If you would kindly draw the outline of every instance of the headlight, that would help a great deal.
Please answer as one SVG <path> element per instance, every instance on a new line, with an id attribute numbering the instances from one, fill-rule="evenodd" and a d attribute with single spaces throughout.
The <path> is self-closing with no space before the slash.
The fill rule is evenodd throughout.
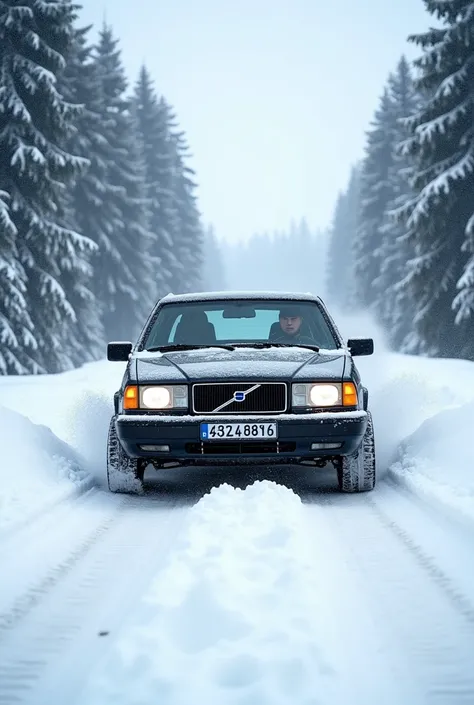
<path id="1" fill-rule="evenodd" d="M 186 385 L 148 385 L 142 386 L 130 385 L 125 389 L 123 403 L 125 409 L 142 409 L 155 410 L 182 409 L 188 407 L 188 390 Z"/>
<path id="2" fill-rule="evenodd" d="M 139 406 L 154 409 L 165 409 L 172 406 L 172 394 L 169 388 L 165 387 L 147 387 L 141 389 L 141 402 Z"/>
<path id="3" fill-rule="evenodd" d="M 349 406 L 357 406 L 357 392 L 355 384 L 346 382 L 342 384 L 338 383 L 315 383 L 293 384 L 292 389 L 292 407 L 318 407 L 322 408 L 326 407 Z"/>
<path id="4" fill-rule="evenodd" d="M 337 405 L 340 400 L 340 388 L 337 386 L 329 384 L 321 384 L 319 385 L 314 385 L 310 388 L 310 392 L 309 396 L 311 404 L 315 406 L 332 406 Z"/>
<path id="5" fill-rule="evenodd" d="M 140 386 L 140 408 L 162 410 L 178 408 L 187 408 L 188 404 L 188 398 L 187 387 L 183 385 L 172 385 L 160 386 L 151 385 L 147 386 Z"/>

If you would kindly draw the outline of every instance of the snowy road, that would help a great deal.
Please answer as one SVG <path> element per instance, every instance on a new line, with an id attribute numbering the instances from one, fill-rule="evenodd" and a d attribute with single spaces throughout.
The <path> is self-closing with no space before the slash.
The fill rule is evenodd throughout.
<path id="1" fill-rule="evenodd" d="M 72 702 L 73 696 L 106 645 L 99 635 L 103 631 L 114 631 L 139 599 L 151 577 L 162 562 L 182 519 L 182 511 L 171 501 L 162 501 L 158 496 L 136 504 L 135 498 L 108 496 L 94 489 L 75 501 L 64 502 L 5 539 L 0 548 L 0 561 L 3 575 L 9 577 L 0 584 L 0 703 L 37 703 Z"/>
<path id="2" fill-rule="evenodd" d="M 0 703 L 103 705 L 110 703 L 240 705 L 380 703 L 457 705 L 474 702 L 474 527 L 442 513 L 390 482 L 383 482 L 373 494 L 357 497 L 337 495 L 330 480 L 308 490 L 303 480 L 288 482 L 288 476 L 274 479 L 292 484 L 296 492 L 271 482 L 258 482 L 243 491 L 224 485 L 199 499 L 216 480 L 209 473 L 202 482 L 194 477 L 190 496 L 184 496 L 170 482 L 166 500 L 154 487 L 145 498 L 119 498 L 93 489 L 78 499 L 64 502 L 4 539 L 0 549 L 1 574 L 8 577 L 0 585 Z"/>

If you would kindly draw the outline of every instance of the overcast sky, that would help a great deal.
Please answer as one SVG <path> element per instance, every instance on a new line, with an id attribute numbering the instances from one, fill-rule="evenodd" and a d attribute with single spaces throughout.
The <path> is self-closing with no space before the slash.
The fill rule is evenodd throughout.
<path id="1" fill-rule="evenodd" d="M 345 186 L 351 165 L 362 155 L 366 131 L 385 80 L 403 52 L 411 59 L 419 54 L 417 47 L 406 42 L 409 33 L 424 31 L 433 23 L 420 0 L 298 0 L 99 0 L 82 0 L 82 21 L 100 26 L 105 16 L 120 39 L 126 71 L 134 84 L 141 62 L 147 63 L 159 90 L 176 109 L 180 124 L 188 136 L 199 185 L 199 204 L 205 222 L 214 224 L 218 236 L 235 241 L 249 237 L 253 232 L 287 227 L 291 218 L 306 216 L 313 227 L 325 227 L 329 223 L 338 191 Z"/>

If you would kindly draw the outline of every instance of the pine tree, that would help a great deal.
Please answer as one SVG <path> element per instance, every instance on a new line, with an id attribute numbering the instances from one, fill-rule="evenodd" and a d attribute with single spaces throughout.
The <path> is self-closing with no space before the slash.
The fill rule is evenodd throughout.
<path id="1" fill-rule="evenodd" d="M 107 184 L 97 178 L 104 174 L 98 165 L 104 150 L 103 139 L 100 133 L 101 123 L 100 112 L 100 94 L 96 66 L 91 60 L 92 47 L 87 42 L 87 36 L 91 26 L 75 30 L 74 41 L 67 59 L 67 65 L 60 78 L 59 89 L 68 102 L 83 105 L 83 110 L 76 120 L 75 129 L 69 138 L 67 145 L 69 151 L 87 158 L 89 162 L 89 167 L 68 194 L 69 221 L 75 229 L 96 239 L 102 220 L 103 193 L 107 188 Z M 97 243 L 94 250 L 82 259 L 80 272 L 74 272 L 67 285 L 70 300 L 77 316 L 76 331 L 77 342 L 73 350 L 73 361 L 77 365 L 99 359 L 104 356 L 105 344 L 105 336 L 102 323 L 102 306 L 93 294 L 93 252 L 97 253 Z"/>
<path id="2" fill-rule="evenodd" d="M 27 303 L 25 299 L 26 285 L 26 278 L 24 269 L 19 261 L 16 244 L 17 230 L 10 216 L 8 194 L 0 190 L 0 374 L 23 374 L 32 371 L 36 371 L 34 359 L 28 356 L 35 352 L 36 346 L 35 340 L 32 333 L 33 325 L 27 310 Z M 24 351 L 19 360 L 18 351 Z"/>
<path id="3" fill-rule="evenodd" d="M 219 242 L 216 236 L 213 226 L 209 225 L 204 232 L 203 245 L 204 259 L 203 263 L 202 280 L 203 289 L 210 291 L 223 291 L 227 289 L 226 271 L 221 244 Z"/>
<path id="4" fill-rule="evenodd" d="M 355 287 L 354 276 L 354 264 L 353 255 L 354 241 L 358 224 L 358 211 L 360 200 L 359 186 L 360 176 L 360 164 L 352 168 L 348 185 L 346 190 L 338 195 L 329 236 L 329 244 L 327 261 L 326 284 L 326 291 L 330 301 L 336 306 L 347 308 L 352 305 L 353 292 Z"/>
<path id="5" fill-rule="evenodd" d="M 384 90 L 367 136 L 366 154 L 361 166 L 359 223 L 353 249 L 354 258 L 356 303 L 364 308 L 373 309 L 377 294 L 374 282 L 380 274 L 381 265 L 380 252 L 382 241 L 381 229 L 384 223 L 387 206 L 392 200 L 392 187 L 390 180 L 393 162 L 393 133 L 391 127 L 392 106 L 388 86 Z"/>
<path id="6" fill-rule="evenodd" d="M 159 261 L 154 259 L 152 251 L 154 238 L 149 229 L 149 204 L 146 199 L 144 165 L 141 158 L 136 126 L 131 107 L 131 100 L 126 97 L 127 84 L 119 50 L 110 28 L 103 25 L 94 57 L 95 70 L 100 92 L 100 100 L 97 109 L 100 119 L 94 139 L 97 149 L 90 172 L 89 195 L 95 202 L 94 211 L 88 214 L 86 210 L 90 202 L 84 193 L 83 208 L 78 207 L 77 215 L 83 219 L 81 225 L 85 230 L 87 217 L 91 235 L 98 244 L 98 254 L 93 258 L 95 298 L 102 303 L 103 323 L 107 339 L 133 339 L 141 328 L 156 298 Z M 102 186 L 102 198 L 97 198 L 97 190 Z"/>
<path id="7" fill-rule="evenodd" d="M 176 119 L 170 107 L 163 101 L 164 107 L 168 109 L 169 121 L 171 133 L 171 142 L 173 173 L 173 209 L 175 216 L 173 241 L 178 265 L 174 273 L 174 285 L 177 292 L 188 292 L 200 290 L 202 286 L 203 249 L 203 232 L 197 202 L 195 176 L 195 171 L 187 165 L 190 158 L 189 150 L 183 131 L 176 131 Z"/>
<path id="8" fill-rule="evenodd" d="M 17 260 L 14 268 L 3 269 L 3 280 L 10 278 L 4 309 L 9 314 L 8 352 L 3 357 L 7 372 L 42 371 L 55 372 L 72 366 L 71 351 L 74 336 L 75 314 L 61 281 L 66 271 L 71 276 L 81 268 L 80 255 L 92 247 L 89 240 L 63 225 L 64 195 L 66 188 L 85 166 L 84 160 L 69 153 L 63 148 L 81 108 L 67 103 L 57 90 L 56 79 L 62 70 L 73 39 L 74 5 L 60 0 L 47 2 L 3 0 L 0 5 L 0 190 L 9 195 L 11 226 L 7 227 L 5 241 L 1 247 Z M 28 314 L 18 314 L 21 302 L 28 306 Z"/>
<path id="9" fill-rule="evenodd" d="M 176 281 L 180 265 L 177 256 L 174 238 L 178 229 L 177 216 L 173 195 L 174 167 L 173 163 L 175 151 L 170 132 L 170 120 L 169 109 L 163 99 L 158 100 L 150 75 L 146 67 L 142 66 L 135 90 L 133 106 L 140 146 L 145 172 L 146 194 L 149 201 L 150 218 L 149 227 L 155 238 L 150 250 L 159 258 L 159 265 L 156 269 L 156 283 L 157 295 L 161 297 L 172 291 L 176 293 L 181 285 Z"/>
<path id="10" fill-rule="evenodd" d="M 309 291 L 320 295 L 325 287 L 325 275 L 323 247 L 321 234 L 312 231 L 305 217 L 291 224 L 289 232 L 279 234 L 274 236 L 274 249 L 278 252 L 279 270 L 279 280 L 281 288 L 293 291 L 305 292 Z M 263 267 L 269 256 L 263 253 L 262 259 Z M 292 267 L 287 266 L 289 262 L 293 263 Z"/>
<path id="11" fill-rule="evenodd" d="M 325 238 L 321 232 L 313 233 L 304 217 L 299 222 L 293 221 L 287 231 L 255 233 L 247 242 L 229 245 L 223 241 L 221 245 L 225 264 L 227 285 L 234 289 L 252 289 L 257 291 L 268 290 L 311 292 L 321 294 L 323 290 L 324 263 L 326 258 L 325 247 Z"/>
<path id="12" fill-rule="evenodd" d="M 472 89 L 474 74 L 474 5 L 473 1 L 440 2 L 425 0 L 428 11 L 442 21 L 444 26 L 409 38 L 424 49 L 422 56 L 415 62 L 420 72 L 417 87 L 426 99 L 420 110 L 407 122 L 411 135 L 405 151 L 416 159 L 416 170 L 411 181 L 417 195 L 398 212 L 403 219 L 415 254 L 410 262 L 406 281 L 415 302 L 413 350 L 432 355 L 474 357 L 474 332 L 471 315 L 474 302 L 473 292 L 474 220 L 472 194 L 474 190 L 474 110 Z"/>
<path id="13" fill-rule="evenodd" d="M 409 290 L 404 281 L 407 271 L 407 264 L 413 253 L 404 228 L 393 215 L 396 211 L 411 199 L 414 195 L 409 183 L 409 176 L 413 168 L 413 160 L 404 154 L 403 145 L 409 135 L 404 122 L 408 117 L 414 114 L 420 103 L 419 95 L 415 87 L 411 68 L 405 56 L 402 56 L 395 72 L 389 78 L 388 85 L 391 108 L 390 127 L 392 132 L 393 154 L 393 162 L 389 172 L 389 181 L 392 194 L 391 200 L 387 205 L 384 224 L 380 227 L 381 243 L 376 255 L 381 263 L 380 273 L 373 283 L 377 294 L 375 305 L 379 321 L 383 324 L 391 343 L 396 349 L 400 349 L 409 338 L 412 328 L 412 319 L 411 314 L 413 303 Z"/>

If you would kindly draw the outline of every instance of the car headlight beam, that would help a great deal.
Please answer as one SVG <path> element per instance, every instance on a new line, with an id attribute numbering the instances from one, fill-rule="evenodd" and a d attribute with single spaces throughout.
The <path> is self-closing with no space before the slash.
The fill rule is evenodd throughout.
<path id="1" fill-rule="evenodd" d="M 186 385 L 148 385 L 146 386 L 140 386 L 140 408 L 144 409 L 153 410 L 182 409 L 188 407 L 188 393 Z"/>
<path id="2" fill-rule="evenodd" d="M 357 406 L 357 391 L 355 386 L 352 382 L 348 383 L 342 383 L 322 382 L 320 383 L 297 383 L 292 385 L 292 406 L 295 408 L 326 408 L 346 406 Z"/>
<path id="3" fill-rule="evenodd" d="M 316 407 L 336 406 L 340 401 L 340 388 L 333 384 L 316 384 L 311 386 L 309 394 L 309 399 L 312 405 Z"/>

